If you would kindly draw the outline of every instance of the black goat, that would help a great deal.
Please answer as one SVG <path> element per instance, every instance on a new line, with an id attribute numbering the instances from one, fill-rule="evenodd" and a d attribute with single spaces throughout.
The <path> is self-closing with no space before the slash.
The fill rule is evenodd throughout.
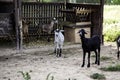
<path id="1" fill-rule="evenodd" d="M 119 53 L 120 41 L 120 36 L 118 36 L 116 40 L 117 46 L 117 51 L 118 49 L 117 55 L 118 60 L 119 58 Z"/>
<path id="2" fill-rule="evenodd" d="M 80 36 L 82 45 L 83 53 L 83 63 L 81 67 L 84 67 L 85 61 L 86 52 L 88 52 L 88 63 L 87 67 L 90 67 L 90 55 L 91 53 L 89 52 L 94 51 L 96 56 L 95 64 L 101 65 L 100 64 L 100 46 L 101 42 L 99 36 L 96 36 L 98 35 L 91 37 L 93 38 L 85 38 L 85 34 L 87 34 L 84 29 L 80 29 L 82 30 L 78 30 L 80 31 L 78 32 Z M 98 48 L 98 52 L 97 50 Z"/>

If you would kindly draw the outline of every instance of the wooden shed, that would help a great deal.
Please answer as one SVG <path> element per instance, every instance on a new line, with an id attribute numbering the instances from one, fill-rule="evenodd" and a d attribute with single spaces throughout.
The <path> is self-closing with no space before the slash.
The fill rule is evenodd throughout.
<path id="1" fill-rule="evenodd" d="M 49 3 L 31 2 L 21 2 L 21 0 L 0 0 L 0 14 L 5 14 L 9 16 L 12 16 L 12 18 L 10 18 L 10 21 L 12 21 L 12 27 L 8 29 L 11 31 L 16 33 L 13 33 L 16 35 L 17 45 L 18 47 L 22 46 L 22 41 L 21 41 L 22 36 L 20 36 L 21 29 L 20 24 L 20 20 L 24 19 L 25 20 L 29 20 L 33 22 L 30 25 L 29 30 L 30 34 L 35 34 L 36 32 L 35 30 L 37 29 L 36 22 L 39 23 L 48 23 L 50 18 L 55 17 L 60 21 L 65 22 L 71 22 L 75 24 L 76 25 L 71 28 L 73 28 L 73 32 L 70 30 L 70 32 L 69 31 L 69 30 L 65 31 L 65 32 L 74 33 L 72 32 L 77 33 L 74 30 L 76 27 L 78 31 L 79 28 L 89 28 L 86 30 L 88 30 L 90 34 L 89 36 L 91 36 L 95 34 L 99 35 L 101 38 L 102 41 L 103 22 L 103 10 L 104 0 L 100 0 L 100 3 L 98 4 L 94 4 L 70 3 Z M 69 27 L 71 26 L 66 25 L 66 27 L 59 27 L 57 24 L 54 28 L 54 29 L 57 28 L 64 29 Z M 80 9 L 84 10 L 84 12 L 82 14 L 78 15 Z M 87 16 L 85 15 L 84 14 L 85 11 L 87 11 Z M 78 25 L 80 24 L 76 22 L 82 22 L 82 25 Z M 69 11 L 69 10 L 73 10 L 74 11 Z M 60 9 L 62 10 L 64 11 L 60 11 Z M 85 23 L 88 22 L 87 24 Z M 34 37 L 36 36 L 31 36 Z M 65 14 L 67 15 L 64 15 Z M 2 32 L 2 29 L 1 30 Z M 44 35 L 43 36 L 44 38 Z M 75 36 L 76 38 L 76 35 Z"/>
<path id="2" fill-rule="evenodd" d="M 90 37 L 94 35 L 99 35 L 102 41 L 103 41 L 102 33 L 103 29 L 103 6 L 104 4 L 102 0 L 99 2 L 101 3 L 95 4 L 87 4 L 71 3 L 66 3 L 66 9 L 64 10 L 59 10 L 64 13 L 65 13 L 66 19 L 66 21 L 70 23 L 69 25 L 64 25 L 65 33 L 65 40 L 68 41 L 76 43 L 80 43 L 81 42 L 78 33 L 77 35 L 78 29 L 79 31 L 82 27 L 83 28 L 88 31 L 87 37 Z"/>

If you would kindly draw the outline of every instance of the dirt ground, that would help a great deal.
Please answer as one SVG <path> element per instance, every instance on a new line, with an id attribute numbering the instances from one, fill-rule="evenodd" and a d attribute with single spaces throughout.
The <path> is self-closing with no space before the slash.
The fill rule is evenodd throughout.
<path id="1" fill-rule="evenodd" d="M 111 65 L 120 64 L 120 60 L 117 60 L 116 53 L 117 52 L 115 43 L 105 43 L 105 44 L 101 46 L 101 57 L 104 56 L 112 58 L 109 60 L 101 60 L 101 65 L 99 66 L 98 67 L 95 63 L 94 65 L 95 57 L 92 57 L 93 54 L 94 56 L 94 53 L 92 51 L 91 57 L 91 67 L 89 68 L 87 68 L 87 55 L 86 58 L 86 63 L 85 67 L 82 68 L 81 66 L 82 62 L 82 49 L 80 44 L 65 43 L 64 47 L 63 48 L 63 52 L 62 57 L 58 58 L 53 53 L 53 48 L 54 48 L 53 44 L 48 45 L 44 45 L 35 47 L 28 47 L 23 49 L 23 53 L 17 53 L 16 49 L 14 48 L 0 48 L 0 80 L 24 80 L 23 77 L 19 71 L 27 72 L 30 74 L 31 78 L 31 80 L 46 80 L 48 74 L 50 74 L 49 79 L 50 80 L 51 76 L 54 76 L 54 80 L 94 80 L 89 77 L 94 73 L 101 73 L 105 75 L 106 79 L 107 80 L 120 80 L 120 72 L 108 72 L 100 70 L 99 68 Z"/>

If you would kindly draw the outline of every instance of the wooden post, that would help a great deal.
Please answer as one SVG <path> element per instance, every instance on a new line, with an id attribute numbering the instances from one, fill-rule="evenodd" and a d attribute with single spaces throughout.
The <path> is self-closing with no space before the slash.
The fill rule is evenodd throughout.
<path id="1" fill-rule="evenodd" d="M 20 34 L 20 50 L 22 53 L 23 46 L 22 48 L 23 42 L 23 37 L 22 33 L 23 35 L 22 28 L 22 17 L 21 6 L 22 0 L 18 0 L 18 3 L 19 7 L 18 5 L 19 9 L 18 7 L 19 15 L 19 22 Z"/>
<path id="2" fill-rule="evenodd" d="M 23 43 L 22 38 L 22 24 L 21 11 L 21 0 L 14 0 L 14 3 L 15 7 L 14 5 L 15 9 L 15 22 L 16 34 L 16 38 L 17 42 L 16 40 L 17 44 L 17 51 L 18 49 L 21 53 L 22 49 L 22 41 Z"/>
<path id="3" fill-rule="evenodd" d="M 16 47 L 17 45 L 17 50 L 19 50 L 19 34 L 18 21 L 18 17 L 17 4 L 17 0 L 14 0 L 14 4 L 15 14 L 14 12 L 15 16 L 14 14 L 15 18 L 15 23 L 16 35 L 16 45 L 17 43 Z"/>
<path id="4" fill-rule="evenodd" d="M 101 13 L 100 18 L 101 19 L 100 22 L 101 30 L 101 34 L 102 44 L 104 44 L 104 40 L 103 29 L 103 17 L 104 5 L 104 0 L 100 0 L 101 10 L 101 11 L 100 15 Z"/>

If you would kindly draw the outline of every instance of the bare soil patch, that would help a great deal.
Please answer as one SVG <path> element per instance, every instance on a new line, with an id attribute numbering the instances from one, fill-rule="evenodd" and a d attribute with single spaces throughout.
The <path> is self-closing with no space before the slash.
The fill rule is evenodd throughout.
<path id="1" fill-rule="evenodd" d="M 94 80 L 90 78 L 90 74 L 91 75 L 95 73 L 101 73 L 105 75 L 106 79 L 107 80 L 120 80 L 120 71 L 115 72 L 101 71 L 99 68 L 111 65 L 120 64 L 120 60 L 117 60 L 117 55 L 116 53 L 117 51 L 115 43 L 105 43 L 105 44 L 101 46 L 101 57 L 108 57 L 111 59 L 105 60 L 101 60 L 101 64 L 102 65 L 98 66 L 94 64 L 95 60 L 94 54 L 92 51 L 91 56 L 91 67 L 89 68 L 87 68 L 87 55 L 86 58 L 86 64 L 84 68 L 81 68 L 82 60 L 82 49 L 80 44 L 77 44 L 67 43 L 64 45 L 62 57 L 58 58 L 57 58 L 53 52 L 54 48 L 53 44 L 45 45 L 34 47 L 24 47 L 23 53 L 15 53 L 17 52 L 15 48 L 9 48 L 3 47 L 5 48 L 0 48 L 0 80 L 24 80 L 22 75 L 18 71 L 29 72 L 30 76 L 31 76 L 31 80 L 46 80 L 48 74 L 51 73 L 50 76 L 54 76 L 54 80 L 68 80 L 69 78 L 72 80 Z"/>

